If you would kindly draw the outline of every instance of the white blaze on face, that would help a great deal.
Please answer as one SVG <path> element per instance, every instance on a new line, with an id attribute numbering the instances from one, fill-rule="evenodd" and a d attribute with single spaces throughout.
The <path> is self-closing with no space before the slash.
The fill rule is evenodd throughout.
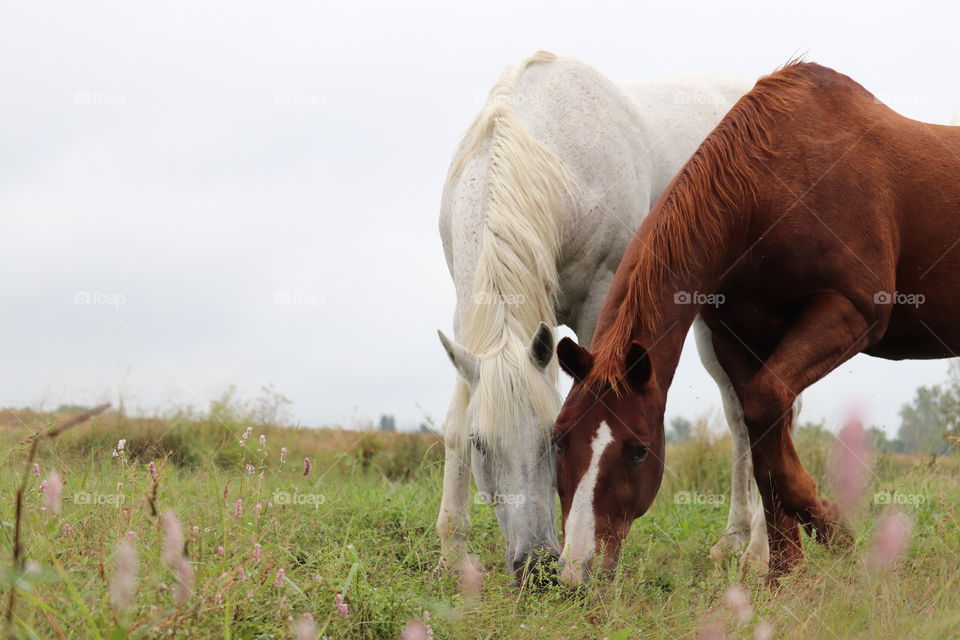
<path id="1" fill-rule="evenodd" d="M 607 448 L 613 441 L 612 433 L 606 422 L 602 422 L 591 444 L 591 460 L 588 468 L 582 477 L 573 498 L 565 525 L 565 537 L 561 560 L 563 567 L 560 580 L 567 582 L 580 582 L 584 577 L 584 571 L 596 551 L 595 530 L 594 499 L 601 457 Z"/>

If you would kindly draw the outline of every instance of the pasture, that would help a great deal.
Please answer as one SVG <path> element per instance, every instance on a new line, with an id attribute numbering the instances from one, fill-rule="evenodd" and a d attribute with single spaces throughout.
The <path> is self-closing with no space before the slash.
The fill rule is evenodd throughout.
<path id="1" fill-rule="evenodd" d="M 690 441 L 668 447 L 665 483 L 651 511 L 635 523 L 615 577 L 581 588 L 519 589 L 504 565 L 501 535 L 490 506 L 472 500 L 470 548 L 484 568 L 479 592 L 436 570 L 440 554 L 434 524 L 439 506 L 443 448 L 438 436 L 257 426 L 244 438 L 248 423 L 242 413 L 222 404 L 209 414 L 137 420 L 112 410 L 39 445 L 36 457 L 38 475 L 27 465 L 29 435 L 70 417 L 18 411 L 3 413 L 0 433 L 4 607 L 9 605 L 10 585 L 16 584 L 11 638 L 398 638 L 411 620 L 426 622 L 434 638 L 960 638 L 960 466 L 956 457 L 922 459 L 877 454 L 851 550 L 835 556 L 805 539 L 808 561 L 773 593 L 751 574 L 743 580 L 753 610 L 733 610 L 724 602 L 728 588 L 741 579 L 735 560 L 716 567 L 706 554 L 726 523 L 730 463 L 728 437 L 712 437 L 703 425 Z M 884 572 L 871 572 L 866 563 L 876 518 L 889 504 L 894 501 L 914 522 L 909 547 L 902 560 Z M 797 438 L 802 458 L 827 495 L 832 435 L 803 428 Z M 152 515 L 151 500 L 159 514 L 172 509 L 183 529 L 186 566 L 165 563 L 163 518 Z M 13 497 L 26 469 L 22 522 L 22 570 L 11 566 L 15 516 Z M 136 553 L 135 582 L 126 584 L 127 604 L 122 607 L 124 584 L 117 584 L 117 549 L 128 539 Z M 53 470 L 66 480 L 60 513 L 47 506 L 38 488 Z M 155 490 L 148 463 L 157 470 Z"/>

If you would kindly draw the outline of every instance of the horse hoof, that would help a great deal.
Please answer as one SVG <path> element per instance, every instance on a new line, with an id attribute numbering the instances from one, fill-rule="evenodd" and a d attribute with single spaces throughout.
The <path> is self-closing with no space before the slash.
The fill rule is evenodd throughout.
<path id="1" fill-rule="evenodd" d="M 716 543 L 711 548 L 709 552 L 708 557 L 716 563 L 721 564 L 740 552 L 746 547 L 747 540 L 744 535 L 731 533 L 722 535 Z"/>
<path id="2" fill-rule="evenodd" d="M 852 529 L 847 525 L 837 504 L 829 499 L 821 499 L 823 516 L 813 523 L 816 533 L 817 542 L 823 544 L 830 550 L 837 551 L 848 549 L 854 546 L 855 539 Z"/>
<path id="3" fill-rule="evenodd" d="M 762 550 L 756 549 L 752 545 L 740 556 L 740 569 L 742 574 L 752 574 L 765 575 L 769 573 L 769 554 L 765 546 Z"/>

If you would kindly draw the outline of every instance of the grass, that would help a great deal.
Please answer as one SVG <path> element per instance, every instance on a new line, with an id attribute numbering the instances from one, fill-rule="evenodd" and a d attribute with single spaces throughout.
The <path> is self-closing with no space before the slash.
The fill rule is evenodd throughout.
<path id="1" fill-rule="evenodd" d="M 2 501 L 3 597 L 16 584 L 16 606 L 11 635 L 18 638 L 291 638 L 291 620 L 310 612 L 323 638 L 397 638 L 407 621 L 427 615 L 436 638 L 694 638 L 708 623 L 719 623 L 732 638 L 752 638 L 759 621 L 773 624 L 777 638 L 960 638 L 960 459 L 938 458 L 878 457 L 867 496 L 884 491 L 923 498 L 923 503 L 903 506 L 915 520 L 909 551 L 896 569 L 874 576 L 863 565 L 874 522 L 884 506 L 870 503 L 855 524 L 856 547 L 839 556 L 807 543 L 808 560 L 774 595 L 753 575 L 743 582 L 755 607 L 750 622 L 738 623 L 723 604 L 724 592 L 741 578 L 734 560 L 718 568 L 706 556 L 725 524 L 729 443 L 702 434 L 667 451 L 670 469 L 653 509 L 634 524 L 616 577 L 575 592 L 559 587 L 539 592 L 519 591 L 503 565 L 500 534 L 490 506 L 472 504 L 470 548 L 486 569 L 480 598 L 464 600 L 453 576 L 435 574 L 440 548 L 433 528 L 440 499 L 442 448 L 436 436 L 257 427 L 242 448 L 243 420 L 229 415 L 136 420 L 110 412 L 41 445 L 37 459 L 42 475 L 29 475 L 23 514 L 24 570 L 12 569 L 13 499 L 29 449 L 28 435 L 64 417 L 10 412 L 0 415 L 0 494 L 12 497 Z M 163 534 L 147 503 L 150 460 L 160 465 L 156 502 L 158 511 L 173 509 L 182 524 L 195 584 L 183 605 L 175 604 L 176 573 L 162 561 Z M 109 592 L 118 544 L 130 535 L 139 557 L 138 589 L 132 608 L 118 615 L 111 606 Z M 61 513 L 46 510 L 37 485 L 53 469 L 67 480 Z M 822 476 L 827 459 L 824 439 L 801 439 L 802 455 L 817 476 Z M 708 498 L 683 504 L 674 499 L 681 491 Z M 334 608 L 338 592 L 349 606 L 346 618 Z M 122 456 L 110 454 L 120 438 L 128 440 Z M 303 457 L 313 460 L 311 474 L 304 476 Z M 266 451 L 258 451 L 259 435 L 266 435 Z M 253 548 L 260 543 L 263 557 L 256 563 Z M 234 516 L 238 498 L 242 501 L 242 517 Z M 280 463 L 280 447 L 287 447 L 286 462 Z"/>

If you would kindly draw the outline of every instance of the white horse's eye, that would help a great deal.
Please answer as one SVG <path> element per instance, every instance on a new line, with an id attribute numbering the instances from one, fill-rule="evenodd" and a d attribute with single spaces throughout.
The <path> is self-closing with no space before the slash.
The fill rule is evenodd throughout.
<path id="1" fill-rule="evenodd" d="M 470 434 L 469 439 L 478 453 L 482 455 L 486 455 L 486 449 L 481 440 L 476 434 Z"/>

